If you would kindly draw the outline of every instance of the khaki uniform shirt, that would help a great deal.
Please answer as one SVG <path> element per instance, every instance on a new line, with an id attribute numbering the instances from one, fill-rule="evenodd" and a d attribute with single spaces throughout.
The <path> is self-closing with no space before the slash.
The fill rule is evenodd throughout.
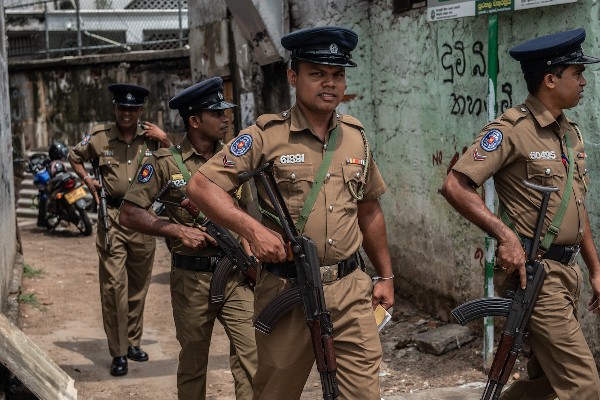
<path id="1" fill-rule="evenodd" d="M 508 110 L 497 119 L 486 126 L 474 143 L 452 169 L 466 175 L 478 186 L 482 185 L 487 179 L 493 176 L 499 199 L 505 204 L 508 216 L 521 236 L 533 238 L 539 210 L 541 205 L 542 193 L 526 187 L 521 181 L 526 180 L 534 184 L 559 187 L 559 192 L 551 194 L 542 232 L 542 237 L 546 232 L 557 211 L 564 193 L 567 179 L 567 169 L 562 160 L 562 153 L 567 157 L 568 151 L 563 135 L 568 135 L 573 149 L 573 160 L 568 161 L 575 164 L 573 186 L 567 211 L 561 225 L 559 234 L 552 244 L 565 245 L 579 244 L 583 236 L 585 224 L 585 196 L 589 181 L 583 144 L 575 128 L 576 124 L 562 113 L 556 120 L 542 103 L 530 94 L 524 104 Z M 503 138 L 496 150 L 486 151 L 482 148 L 482 139 L 492 128 L 501 131 Z"/>
<path id="2" fill-rule="evenodd" d="M 147 164 L 151 166 L 152 173 L 149 178 L 141 179 L 136 178 L 125 199 L 145 209 L 149 208 L 153 203 L 157 194 L 165 187 L 169 180 L 173 181 L 185 195 L 187 185 L 173 156 L 169 149 L 160 149 L 149 158 L 141 170 L 147 169 Z M 191 175 L 197 171 L 199 167 L 208 161 L 196 151 L 186 136 L 176 147 L 180 154 L 184 163 Z M 197 257 L 207 257 L 216 255 L 219 251 L 218 247 L 211 245 L 199 251 L 187 247 L 178 239 L 169 239 L 171 250 L 176 253 Z M 170 221 L 191 227 L 195 225 L 193 219 L 184 208 L 166 204 L 166 210 Z M 170 188 L 159 197 L 163 200 L 179 204 L 183 199 L 180 193 L 175 188 Z M 243 206 L 253 202 L 250 186 L 247 182 L 241 189 L 239 196 L 239 204 Z M 218 141 L 215 146 L 215 153 L 221 150 L 224 146 Z"/>
<path id="3" fill-rule="evenodd" d="M 324 156 L 329 139 L 328 133 L 324 142 L 318 137 L 297 105 L 288 111 L 275 115 L 264 115 L 259 117 L 256 124 L 246 129 L 217 155 L 200 168 L 200 172 L 228 193 L 239 187 L 238 174 L 251 171 L 270 161 L 274 162 L 273 173 L 293 220 L 297 220 Z M 361 133 L 363 128 L 360 122 L 351 116 L 334 113 L 329 126 L 330 133 L 338 125 L 338 137 L 335 152 L 326 178 L 316 200 L 305 227 L 304 235 L 309 236 L 316 244 L 321 265 L 330 265 L 349 258 L 362 245 L 362 235 L 358 225 L 357 210 L 357 200 L 350 194 L 349 183 L 356 190 L 359 183 L 365 183 L 363 203 L 378 199 L 387 189 L 370 153 L 368 174 L 365 181 L 364 166 L 359 163 L 365 160 L 365 147 Z M 262 185 L 255 180 L 261 205 L 270 212 L 274 210 Z M 263 223 L 268 227 L 283 234 L 283 229 L 269 219 L 263 217 Z M 244 144 L 238 139 L 245 138 Z"/>
<path id="4" fill-rule="evenodd" d="M 139 165 L 139 159 L 145 139 L 144 130 L 138 126 L 136 133 L 131 143 L 127 143 L 115 123 L 94 126 L 81 143 L 71 150 L 70 157 L 77 163 L 83 163 L 98 158 L 106 194 L 115 197 L 124 197 L 131 182 L 136 176 Z M 155 151 L 159 148 L 159 142 L 148 140 L 148 146 L 141 164 Z"/>

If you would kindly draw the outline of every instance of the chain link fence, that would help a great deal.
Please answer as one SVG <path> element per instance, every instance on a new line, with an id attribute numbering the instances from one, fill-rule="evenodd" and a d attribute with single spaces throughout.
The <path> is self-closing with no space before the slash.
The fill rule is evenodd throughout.
<path id="1" fill-rule="evenodd" d="M 187 0 L 4 0 L 9 60 L 19 60 L 135 51 L 173 49 L 186 46 L 188 35 L 188 19 Z"/>

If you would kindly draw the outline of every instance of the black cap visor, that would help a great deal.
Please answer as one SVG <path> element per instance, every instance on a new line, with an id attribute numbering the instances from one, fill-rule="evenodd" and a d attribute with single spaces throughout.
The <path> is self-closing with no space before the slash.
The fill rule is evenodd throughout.
<path id="1" fill-rule="evenodd" d="M 236 105 L 228 102 L 226 101 L 220 101 L 218 102 L 200 109 L 209 110 L 222 110 L 231 108 L 236 107 Z"/>
<path id="2" fill-rule="evenodd" d="M 131 101 L 127 100 L 118 100 L 114 99 L 113 102 L 114 104 L 119 105 L 127 106 L 132 107 L 138 107 L 143 106 L 145 101 L 135 100 Z"/>
<path id="3" fill-rule="evenodd" d="M 584 55 L 581 56 L 575 59 L 573 59 L 563 63 L 564 64 L 589 64 L 598 63 L 600 62 L 600 58 L 593 57 Z"/>
<path id="4" fill-rule="evenodd" d="M 341 57 L 329 56 L 314 56 L 310 57 L 306 56 L 299 56 L 291 57 L 297 59 L 311 63 L 317 64 L 332 65 L 346 67 L 356 67 L 357 64 L 346 58 Z"/>

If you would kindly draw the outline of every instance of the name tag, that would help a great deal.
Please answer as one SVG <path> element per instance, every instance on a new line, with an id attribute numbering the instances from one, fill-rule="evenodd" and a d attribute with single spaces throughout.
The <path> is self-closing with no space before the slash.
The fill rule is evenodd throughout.
<path id="1" fill-rule="evenodd" d="M 305 155 L 303 154 L 297 154 L 295 155 L 284 155 L 280 157 L 280 163 L 283 164 L 304 163 L 305 161 Z"/>
<path id="2" fill-rule="evenodd" d="M 179 187 L 182 186 L 184 186 L 186 184 L 182 174 L 173 174 L 172 176 L 172 180 L 175 185 Z"/>
<path id="3" fill-rule="evenodd" d="M 105 150 L 104 152 L 103 150 L 103 155 L 106 156 L 112 156 L 110 157 L 114 156 L 114 152 L 111 150 Z"/>

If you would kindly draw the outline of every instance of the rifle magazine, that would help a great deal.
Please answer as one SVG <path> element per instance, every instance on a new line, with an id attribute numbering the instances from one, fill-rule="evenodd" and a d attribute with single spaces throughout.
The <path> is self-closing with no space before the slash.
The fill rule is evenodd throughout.
<path id="1" fill-rule="evenodd" d="M 211 280 L 210 289 L 210 297 L 211 303 L 218 303 L 224 301 L 224 293 L 228 278 L 234 266 L 232 260 L 228 256 L 224 256 L 218 263 L 216 267 Z"/>
<path id="2" fill-rule="evenodd" d="M 464 325 L 476 319 L 488 316 L 500 316 L 507 317 L 513 300 L 511 299 L 499 297 L 492 297 L 490 298 L 483 298 L 472 300 L 457 307 L 451 311 L 453 315 L 460 324 Z"/>
<path id="3" fill-rule="evenodd" d="M 303 304 L 302 298 L 299 287 L 295 286 L 275 296 L 259 313 L 254 324 L 254 328 L 259 331 L 268 335 L 270 334 L 273 328 L 279 319 L 288 312 L 297 307 Z"/>

